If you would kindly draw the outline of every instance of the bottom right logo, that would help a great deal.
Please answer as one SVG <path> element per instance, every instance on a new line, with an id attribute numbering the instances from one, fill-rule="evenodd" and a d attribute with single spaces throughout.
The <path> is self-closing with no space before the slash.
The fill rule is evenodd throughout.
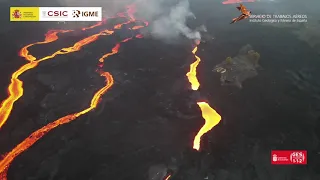
<path id="1" fill-rule="evenodd" d="M 306 165 L 307 163 L 307 151 L 305 150 L 272 150 L 271 153 L 271 164 L 282 165 Z"/>

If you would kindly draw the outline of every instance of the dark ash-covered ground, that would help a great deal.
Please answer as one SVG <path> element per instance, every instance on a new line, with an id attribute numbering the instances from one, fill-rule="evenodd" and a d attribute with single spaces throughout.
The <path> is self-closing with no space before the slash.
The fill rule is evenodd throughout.
<path id="1" fill-rule="evenodd" d="M 196 6 L 191 3 L 198 22 L 204 23 L 214 40 L 200 44 L 198 54 L 202 61 L 198 69 L 201 86 L 201 97 L 207 99 L 223 118 L 222 122 L 205 137 L 204 152 L 189 152 L 194 135 L 204 122 L 196 103 L 196 95 L 192 94 L 185 75 L 193 59 L 191 43 L 169 45 L 157 40 L 147 39 L 134 40 L 122 45 L 120 53 L 107 59 L 104 68 L 114 76 L 116 82 L 110 91 L 106 93 L 97 109 L 71 123 L 55 129 L 12 163 L 8 173 L 8 180 L 40 180 L 44 179 L 71 180 L 76 179 L 91 180 L 112 179 L 118 180 L 147 179 L 149 167 L 162 164 L 178 171 L 174 179 L 193 180 L 202 179 L 207 176 L 215 180 L 320 180 L 320 150 L 319 97 L 318 68 L 319 53 L 288 30 L 242 22 L 230 28 L 229 21 L 233 15 L 227 15 L 223 19 L 210 10 L 209 2 L 198 2 L 207 6 Z M 124 30 L 113 36 L 102 37 L 94 43 L 86 46 L 82 51 L 54 58 L 43 63 L 38 67 L 23 75 L 25 94 L 16 104 L 8 121 L 0 132 L 0 153 L 8 151 L 32 132 L 47 123 L 72 112 L 77 112 L 88 105 L 94 92 L 102 86 L 104 82 L 95 71 L 99 57 L 110 50 L 116 42 L 130 35 Z M 6 89 L 11 73 L 25 61 L 17 56 L 17 50 L 24 45 L 42 39 L 47 28 L 39 24 L 25 24 L 1 34 L 3 48 L 7 47 L 0 62 L 1 99 L 6 98 Z M 234 57 L 242 46 L 250 43 L 261 56 L 259 63 L 263 68 L 256 77 L 243 81 L 243 89 L 227 86 L 221 86 L 218 73 L 210 71 L 228 56 Z M 308 149 L 308 166 L 270 166 L 270 153 L 271 149 Z M 58 49 L 72 44 L 88 34 L 78 34 L 73 36 L 63 35 L 56 43 L 30 48 L 31 52 L 38 56 L 43 56 Z M 20 32 L 30 32 L 27 37 Z M 204 11 L 212 14 L 203 15 Z M 177 162 L 172 162 L 173 157 Z"/>

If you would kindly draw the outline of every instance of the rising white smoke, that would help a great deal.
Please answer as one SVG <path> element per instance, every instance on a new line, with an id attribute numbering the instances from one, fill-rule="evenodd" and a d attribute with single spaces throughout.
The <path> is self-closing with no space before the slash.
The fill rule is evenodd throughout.
<path id="1" fill-rule="evenodd" d="M 128 0 L 124 1 L 112 0 L 97 0 L 99 1 L 91 0 L 93 1 L 85 0 L 81 1 L 69 0 L 56 0 L 63 6 L 102 6 L 106 17 L 110 17 L 116 13 L 124 10 L 126 5 L 135 4 L 137 10 L 136 15 L 139 18 L 144 19 L 149 21 L 149 25 L 148 32 L 151 36 L 158 39 L 174 41 L 178 39 L 182 35 L 190 39 L 197 40 L 201 40 L 200 29 L 194 30 L 191 29 L 186 25 L 188 18 L 195 18 L 194 14 L 191 12 L 190 7 L 188 0 Z"/>
<path id="2" fill-rule="evenodd" d="M 159 1 L 154 0 L 147 3 L 148 11 L 142 11 L 146 17 L 152 17 L 151 21 L 150 26 L 151 35 L 156 38 L 161 39 L 169 40 L 173 40 L 177 39 L 180 35 L 184 35 L 186 37 L 190 39 L 196 40 L 200 40 L 201 38 L 200 32 L 197 30 L 193 30 L 188 27 L 186 23 L 188 18 L 195 18 L 195 16 L 190 9 L 188 0 L 183 0 L 172 6 L 167 9 L 159 3 Z M 150 6 L 152 10 L 153 9 L 158 9 L 155 11 L 150 11 Z"/>

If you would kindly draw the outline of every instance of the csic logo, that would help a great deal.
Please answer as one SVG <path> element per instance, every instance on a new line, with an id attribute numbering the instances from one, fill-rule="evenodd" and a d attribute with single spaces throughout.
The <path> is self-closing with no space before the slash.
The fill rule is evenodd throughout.
<path id="1" fill-rule="evenodd" d="M 87 17 L 98 17 L 98 11 L 87 11 L 73 10 L 72 16 L 74 17 L 72 18 Z"/>
<path id="2" fill-rule="evenodd" d="M 21 14 L 20 10 L 14 10 L 13 14 L 12 12 L 12 16 L 14 19 L 18 19 L 21 18 L 22 14 Z"/>
<path id="3" fill-rule="evenodd" d="M 68 11 L 61 11 L 55 10 L 57 11 L 44 11 L 42 12 L 44 16 L 49 17 L 68 17 Z"/>

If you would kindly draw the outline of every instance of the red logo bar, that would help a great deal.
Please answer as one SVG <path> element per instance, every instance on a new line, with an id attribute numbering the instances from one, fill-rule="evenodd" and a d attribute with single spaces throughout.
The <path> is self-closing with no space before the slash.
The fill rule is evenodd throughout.
<path id="1" fill-rule="evenodd" d="M 272 150 L 271 153 L 271 164 L 278 165 L 306 165 L 307 163 L 307 151 L 305 150 Z"/>

